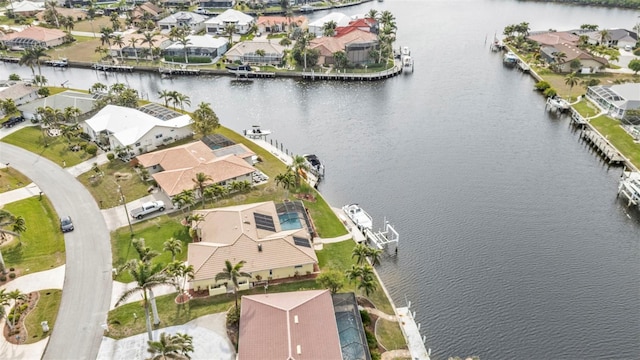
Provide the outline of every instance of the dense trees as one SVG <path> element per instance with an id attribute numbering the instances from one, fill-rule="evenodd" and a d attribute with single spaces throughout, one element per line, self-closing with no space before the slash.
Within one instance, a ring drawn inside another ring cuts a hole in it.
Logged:
<path id="1" fill-rule="evenodd" d="M 193 112 L 192 117 L 194 121 L 192 127 L 195 133 L 203 137 L 212 133 L 220 126 L 218 117 L 215 113 L 211 108 L 210 104 L 205 102 L 201 102 L 198 106 L 198 108 Z"/>

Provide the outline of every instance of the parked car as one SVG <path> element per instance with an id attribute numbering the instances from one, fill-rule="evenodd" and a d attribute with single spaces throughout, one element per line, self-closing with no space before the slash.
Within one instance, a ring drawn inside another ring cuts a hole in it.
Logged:
<path id="1" fill-rule="evenodd" d="M 152 201 L 154 202 L 149 202 L 142 204 L 143 205 L 139 208 L 132 209 L 130 214 L 132 218 L 141 219 L 146 215 L 150 214 L 157 211 L 161 212 L 165 210 L 165 206 L 163 201 Z"/>
<path id="2" fill-rule="evenodd" d="M 71 216 L 65 216 L 60 219 L 60 227 L 63 233 L 65 232 L 69 232 L 74 230 L 74 226 L 70 217 Z"/>
<path id="3" fill-rule="evenodd" d="M 14 126 L 15 125 L 19 124 L 19 123 L 24 121 L 26 119 L 22 116 L 15 116 L 8 119 L 8 120 L 2 123 L 3 127 L 9 128 Z"/>

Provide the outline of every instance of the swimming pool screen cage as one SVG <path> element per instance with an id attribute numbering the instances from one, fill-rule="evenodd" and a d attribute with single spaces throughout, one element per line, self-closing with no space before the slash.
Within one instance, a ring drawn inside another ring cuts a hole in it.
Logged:
<path id="1" fill-rule="evenodd" d="M 205 143 L 207 146 L 213 150 L 226 147 L 228 146 L 235 145 L 235 143 L 229 139 L 222 135 L 218 134 L 211 134 L 202 138 L 201 141 Z"/>
<path id="2" fill-rule="evenodd" d="M 340 339 L 340 343 L 344 360 L 371 360 L 371 356 L 369 350 L 365 332 L 360 313 L 358 307 L 356 298 L 354 293 L 341 293 L 337 294 L 332 294 L 333 305 Z"/>
<path id="3" fill-rule="evenodd" d="M 316 235 L 311 222 L 309 216 L 303 203 L 299 200 L 294 201 L 285 201 L 281 203 L 276 203 L 276 210 L 278 215 L 289 213 L 296 213 L 300 222 L 306 226 L 308 233 L 313 237 L 317 236 Z"/>

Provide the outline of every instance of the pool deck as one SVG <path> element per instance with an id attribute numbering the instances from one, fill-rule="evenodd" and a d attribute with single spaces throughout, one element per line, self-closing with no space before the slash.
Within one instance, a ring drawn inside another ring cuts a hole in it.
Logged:
<path id="1" fill-rule="evenodd" d="M 415 360 L 430 360 L 428 352 L 424 344 L 417 325 L 408 307 L 398 307 L 396 309 L 397 317 L 403 333 L 407 341 L 407 345 L 411 354 L 411 358 Z"/>

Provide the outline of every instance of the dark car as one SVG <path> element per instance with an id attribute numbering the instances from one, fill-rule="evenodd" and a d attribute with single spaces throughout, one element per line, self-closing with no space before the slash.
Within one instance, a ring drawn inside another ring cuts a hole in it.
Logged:
<path id="1" fill-rule="evenodd" d="M 74 226 L 70 217 L 69 216 L 65 216 L 60 219 L 60 227 L 63 233 L 64 232 L 69 232 L 74 230 Z"/>
<path id="2" fill-rule="evenodd" d="M 8 128 L 12 127 L 17 124 L 24 121 L 25 120 L 23 116 L 15 116 L 10 118 L 2 124 L 4 127 Z"/>

